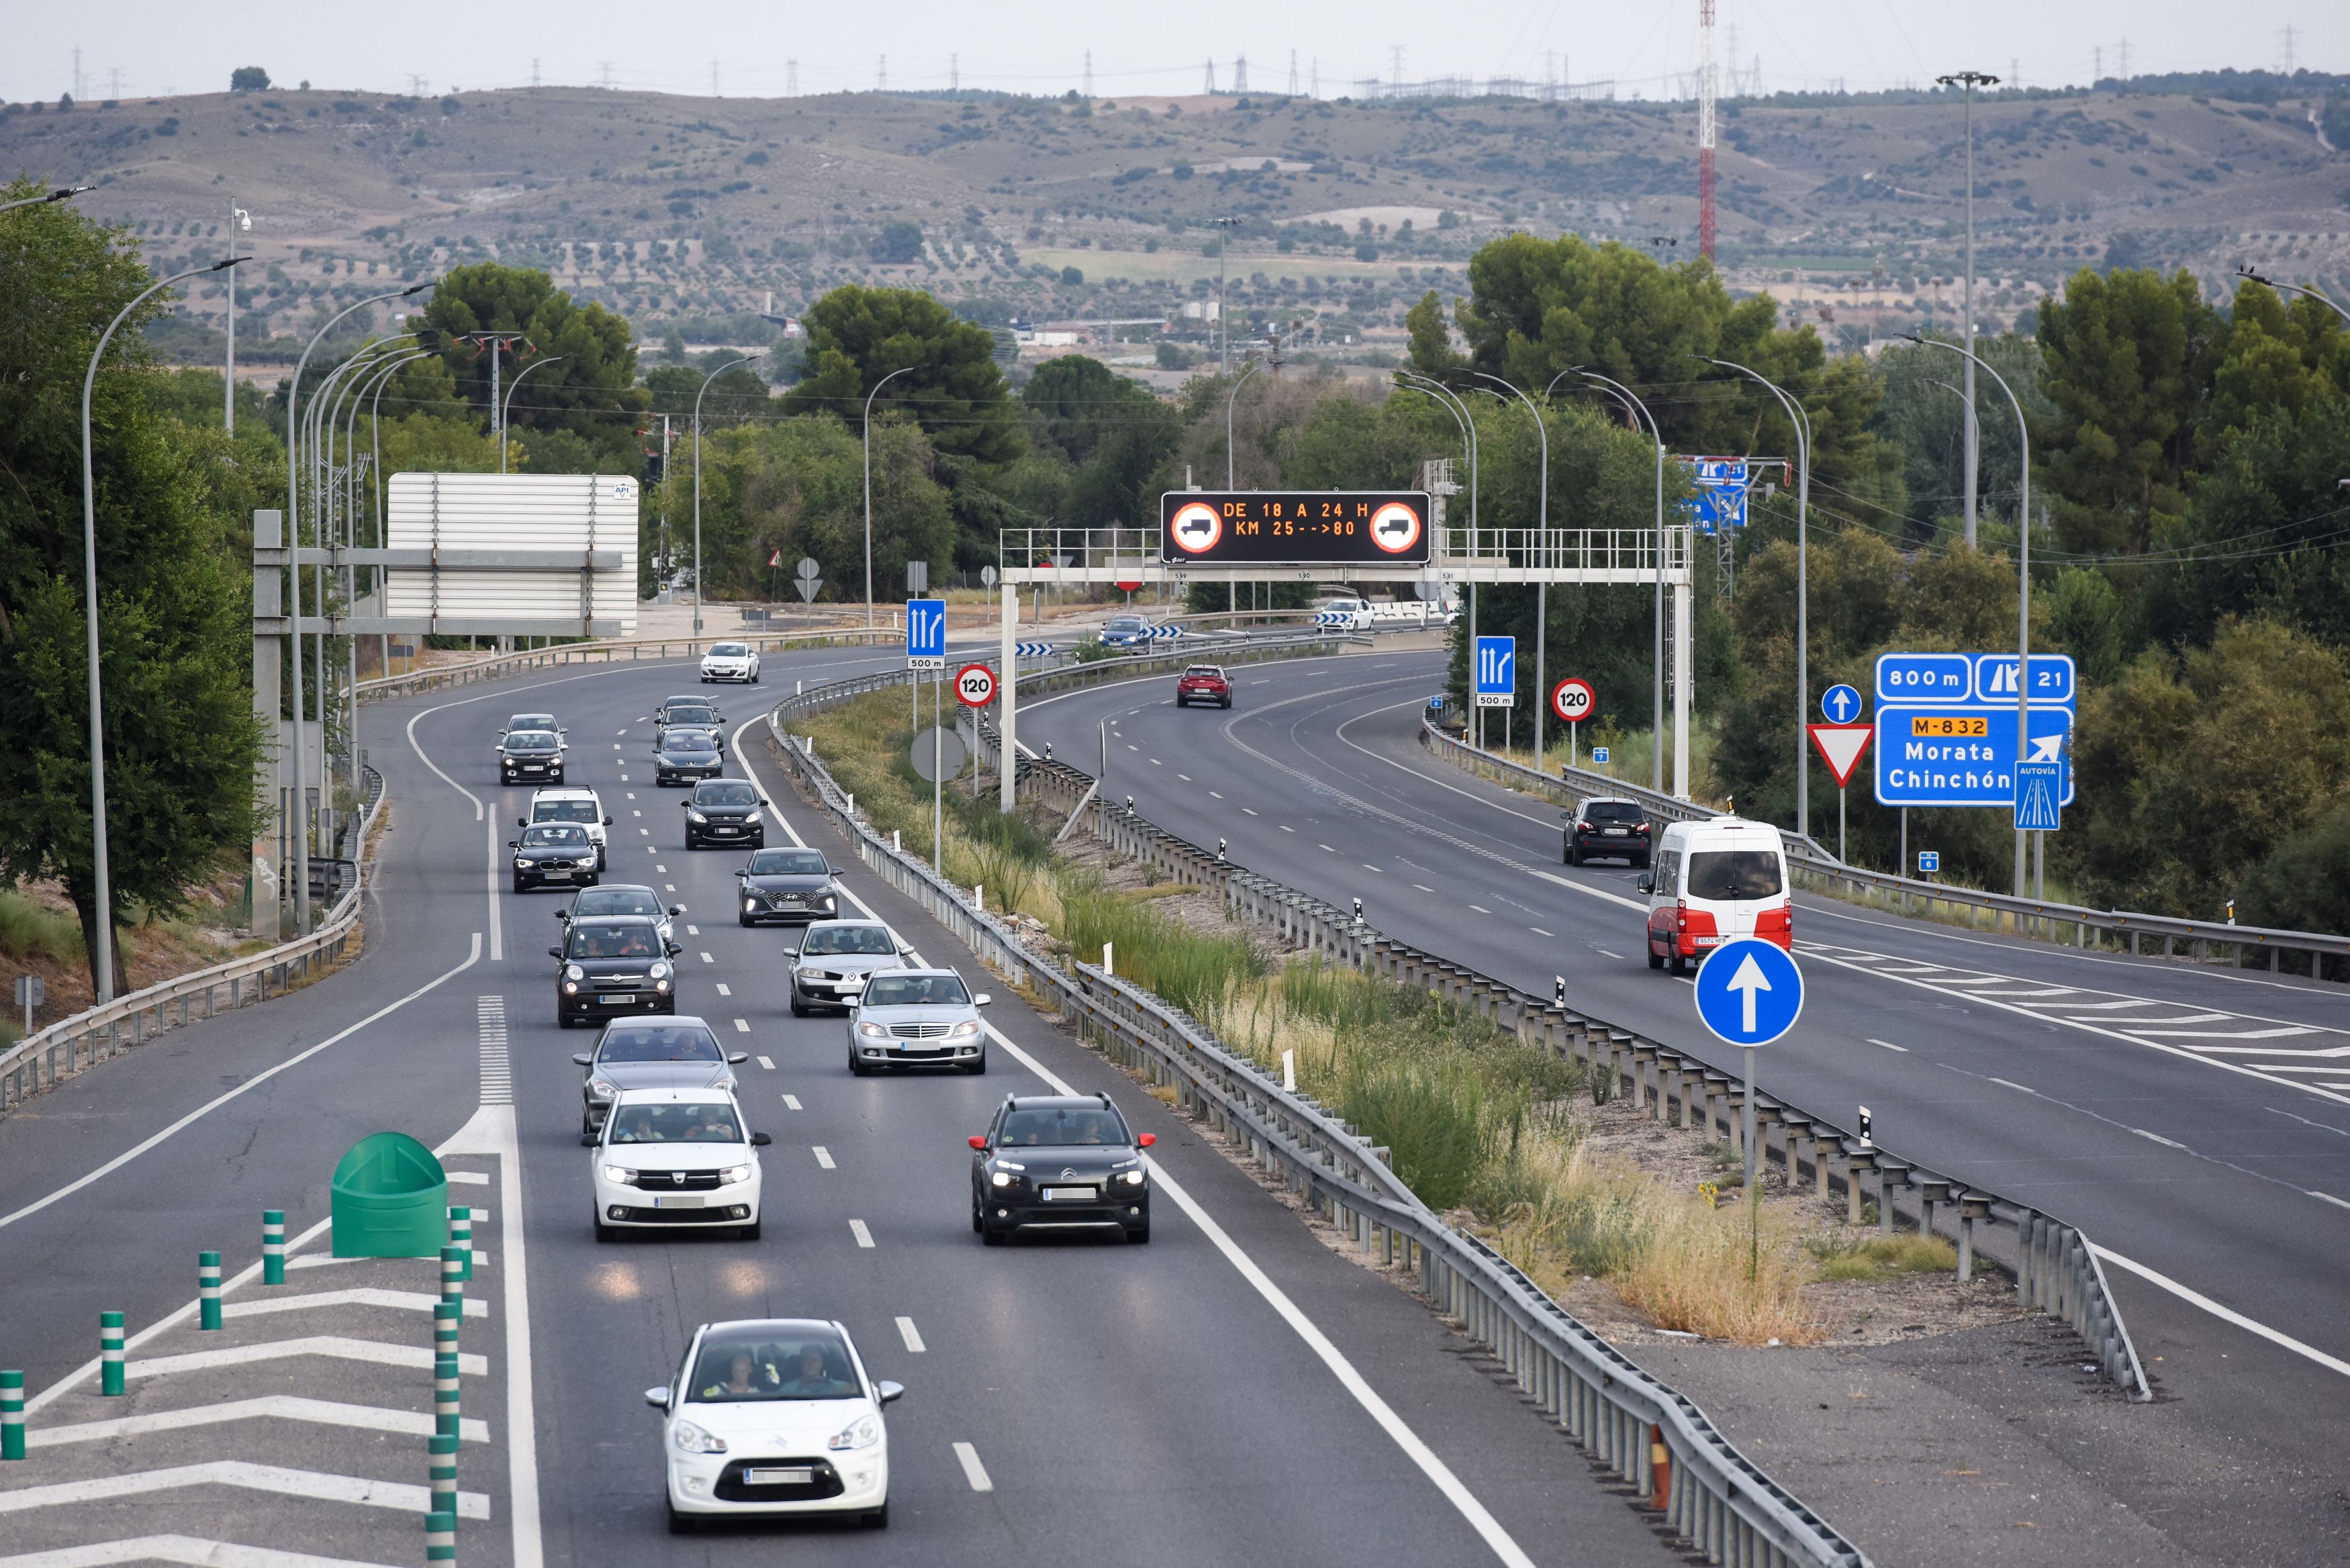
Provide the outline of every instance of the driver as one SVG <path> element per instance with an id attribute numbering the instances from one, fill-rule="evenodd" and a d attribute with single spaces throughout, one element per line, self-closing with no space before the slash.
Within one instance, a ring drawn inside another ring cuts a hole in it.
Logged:
<path id="1" fill-rule="evenodd" d="M 810 1345 L 803 1348 L 795 1367 L 795 1374 L 782 1384 L 780 1392 L 788 1397 L 820 1397 L 836 1396 L 854 1391 L 847 1380 L 831 1376 L 827 1368 L 826 1352 L 821 1345 Z"/>

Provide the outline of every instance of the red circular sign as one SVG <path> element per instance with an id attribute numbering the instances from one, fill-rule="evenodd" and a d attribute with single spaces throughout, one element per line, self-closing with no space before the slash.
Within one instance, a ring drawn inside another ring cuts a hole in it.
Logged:
<path id="1" fill-rule="evenodd" d="M 1422 521 L 1417 508 L 1400 502 L 1388 502 L 1377 508 L 1369 525 L 1369 533 L 1374 544 L 1391 556 L 1406 553 L 1419 545 L 1422 530 Z"/>
<path id="2" fill-rule="evenodd" d="M 1144 586 L 1140 580 L 1122 581 L 1115 582 L 1114 586 L 1121 591 L 1131 593 L 1139 590 Z"/>
<path id="3" fill-rule="evenodd" d="M 1596 704 L 1596 693 L 1587 682 L 1578 678 L 1567 678 L 1558 682 L 1551 694 L 1551 704 L 1555 714 L 1563 722 L 1578 722 L 1589 718 Z"/>
<path id="4" fill-rule="evenodd" d="M 957 672 L 954 684 L 959 701 L 967 707 L 984 707 L 993 701 L 996 688 L 996 679 L 993 670 L 984 664 L 973 663 L 965 666 Z"/>
<path id="5" fill-rule="evenodd" d="M 1178 507 L 1170 524 L 1169 534 L 1177 546 L 1188 555 L 1198 556 L 1212 549 L 1221 539 L 1222 529 L 1222 516 L 1212 505 L 1192 501 Z"/>

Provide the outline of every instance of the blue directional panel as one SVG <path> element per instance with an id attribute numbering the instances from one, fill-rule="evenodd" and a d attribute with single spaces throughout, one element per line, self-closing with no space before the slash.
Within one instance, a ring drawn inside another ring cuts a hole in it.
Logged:
<path id="1" fill-rule="evenodd" d="M 1479 636 L 1474 644 L 1474 695 L 1477 707 L 1513 705 L 1515 695 L 1514 638 L 1508 636 Z"/>
<path id="2" fill-rule="evenodd" d="M 2018 762 L 2052 766 L 2055 772 L 2038 775 L 2038 789 L 2054 807 L 2072 805 L 2073 784 L 2069 762 L 2076 680 L 2072 660 L 2062 655 L 2033 656 L 2025 754 L 2017 756 L 2015 654 L 1890 653 L 1880 656 L 1877 670 L 1876 794 L 1886 806 L 2016 808 Z"/>

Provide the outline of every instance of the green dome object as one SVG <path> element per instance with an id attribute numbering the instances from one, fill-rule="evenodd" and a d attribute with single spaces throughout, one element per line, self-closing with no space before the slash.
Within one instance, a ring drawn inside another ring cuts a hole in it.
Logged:
<path id="1" fill-rule="evenodd" d="M 331 1189 L 332 1255 L 338 1258 L 436 1257 L 447 1240 L 448 1190 L 446 1172 L 432 1151 L 409 1135 L 386 1130 L 362 1138 L 343 1156 L 334 1172 Z"/>

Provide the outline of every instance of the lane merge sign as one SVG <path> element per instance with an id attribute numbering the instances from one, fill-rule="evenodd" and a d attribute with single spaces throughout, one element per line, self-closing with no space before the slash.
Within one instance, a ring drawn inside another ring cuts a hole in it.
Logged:
<path id="1" fill-rule="evenodd" d="M 1846 787 L 1875 732 L 1874 725 L 1867 723 L 1814 723 L 1806 726 L 1812 742 L 1834 777 L 1839 789 Z"/>
<path id="2" fill-rule="evenodd" d="M 1596 694 L 1589 683 L 1579 678 L 1569 677 L 1559 681 L 1550 693 L 1550 702 L 1555 715 L 1563 722 L 1576 723 L 1589 718 L 1596 702 Z"/>
<path id="3" fill-rule="evenodd" d="M 996 678 L 993 670 L 984 664 L 973 663 L 962 667 L 956 674 L 954 687 L 958 701 L 966 707 L 978 708 L 985 707 L 994 700 L 996 690 Z"/>
<path id="4" fill-rule="evenodd" d="M 1742 938 L 1718 947 L 1703 961 L 1692 989 L 1699 1017 L 1707 1029 L 1726 1043 L 1742 1047 L 1769 1044 L 1785 1036 L 1799 1018 L 1804 1001 L 1803 978 L 1793 956 L 1774 943 L 1757 938 Z"/>
<path id="5" fill-rule="evenodd" d="M 1474 686 L 1475 707 L 1509 707 L 1514 704 L 1514 638 L 1511 636 L 1480 636 L 1475 639 Z"/>
<path id="6" fill-rule="evenodd" d="M 942 598 L 911 598 L 906 605 L 907 656 L 910 669 L 943 670 L 945 664 L 946 603 Z"/>

